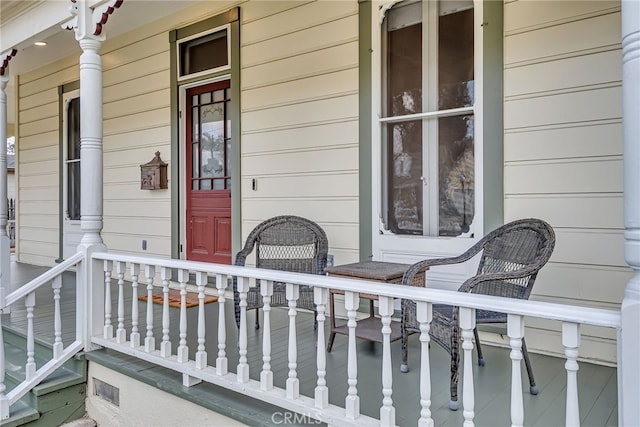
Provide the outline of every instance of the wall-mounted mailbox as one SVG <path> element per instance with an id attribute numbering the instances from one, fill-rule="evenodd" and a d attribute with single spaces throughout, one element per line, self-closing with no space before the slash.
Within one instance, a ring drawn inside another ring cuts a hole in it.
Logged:
<path id="1" fill-rule="evenodd" d="M 140 165 L 141 171 L 141 189 L 151 190 L 162 189 L 167 189 L 168 187 L 167 170 L 168 164 L 163 161 L 160 157 L 160 152 L 157 151 L 154 158 L 148 163 Z"/>

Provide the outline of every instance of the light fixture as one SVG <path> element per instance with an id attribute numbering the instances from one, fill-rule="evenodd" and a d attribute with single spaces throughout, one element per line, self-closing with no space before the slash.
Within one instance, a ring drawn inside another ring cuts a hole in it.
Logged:
<path id="1" fill-rule="evenodd" d="M 47 44 L 47 42 L 43 41 L 36 41 L 34 44 L 34 45 L 39 46 L 46 46 Z"/>

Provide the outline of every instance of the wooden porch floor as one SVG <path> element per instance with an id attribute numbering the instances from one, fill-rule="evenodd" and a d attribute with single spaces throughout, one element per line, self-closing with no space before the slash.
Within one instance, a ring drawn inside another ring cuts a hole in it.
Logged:
<path id="1" fill-rule="evenodd" d="M 510 425 L 509 407 L 511 362 L 509 358 L 509 349 L 485 346 L 486 367 L 474 366 L 475 401 L 475 425 L 490 426 Z M 564 359 L 535 354 L 530 355 L 540 393 L 536 396 L 529 395 L 526 374 L 523 370 L 525 422 L 527 426 L 550 427 L 564 425 L 565 393 L 565 380 Z M 581 362 L 578 374 L 581 425 L 599 427 L 617 425 L 617 385 L 615 369 Z M 409 364 L 412 370 L 405 374 L 399 372 L 401 347 L 399 341 L 392 343 L 393 373 L 393 402 L 398 426 L 416 425 L 419 414 L 419 343 L 417 334 L 410 337 Z M 361 413 L 377 418 L 382 401 L 381 382 L 382 345 L 358 340 L 357 344 L 358 358 L 358 391 L 361 401 Z M 462 410 L 453 412 L 448 409 L 449 391 L 449 355 L 436 343 L 431 348 L 432 378 L 432 414 L 436 426 L 454 426 L 463 424 Z M 301 394 L 312 396 L 316 383 L 316 337 L 311 313 L 300 312 L 297 319 L 298 361 L 297 371 Z M 327 355 L 327 384 L 330 390 L 330 402 L 342 406 L 347 392 L 347 336 L 337 335 L 332 352 Z M 275 386 L 284 387 L 288 372 L 287 348 L 288 334 L 288 318 L 286 309 L 274 308 L 272 312 L 272 365 Z M 37 293 L 34 328 L 37 338 L 47 342 L 53 342 L 53 303 L 51 290 L 46 287 Z M 75 278 L 72 272 L 64 276 L 61 302 L 63 317 L 63 342 L 70 342 L 75 334 Z M 262 330 L 253 329 L 255 311 L 249 313 L 248 356 L 252 379 L 258 379 L 262 364 Z M 210 360 L 215 360 L 217 352 L 217 333 L 218 303 L 206 304 L 206 345 Z M 46 270 L 45 268 L 12 262 L 12 281 L 22 284 Z M 26 332 L 26 312 L 20 306 L 12 308 L 12 314 L 2 315 L 2 325 Z M 234 371 L 238 360 L 236 334 L 227 333 L 227 352 L 230 370 Z M 187 309 L 189 330 L 188 344 L 192 356 L 197 346 L 194 334 L 197 317 L 197 308 Z M 171 337 L 175 352 L 179 310 L 171 308 Z M 140 332 L 143 338 L 146 330 L 146 302 L 140 302 Z M 233 317 L 233 301 L 226 300 L 226 322 L 235 329 Z M 131 287 L 126 285 L 127 292 L 125 302 L 128 313 L 131 306 Z M 161 335 L 160 325 L 154 325 L 154 335 L 158 342 Z M 161 305 L 154 305 L 155 318 L 160 319 Z M 115 303 L 117 288 L 115 280 L 112 286 Z M 130 319 L 126 319 L 126 329 L 130 332 Z M 139 287 L 140 294 L 144 293 L 145 284 Z M 115 314 L 111 322 L 116 324 Z"/>

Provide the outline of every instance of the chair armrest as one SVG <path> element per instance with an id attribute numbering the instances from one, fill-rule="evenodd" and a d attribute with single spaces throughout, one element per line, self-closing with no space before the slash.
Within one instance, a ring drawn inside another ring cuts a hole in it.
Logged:
<path id="1" fill-rule="evenodd" d="M 471 292 L 475 286 L 484 282 L 513 280 L 524 278 L 538 273 L 542 266 L 543 265 L 535 265 L 527 266 L 523 268 L 517 269 L 511 271 L 494 273 L 479 274 L 468 279 L 462 284 L 458 290 L 460 292 Z"/>
<path id="2" fill-rule="evenodd" d="M 406 271 L 403 276 L 402 284 L 405 285 L 415 286 L 414 283 L 417 275 L 423 273 L 431 267 L 435 266 L 455 264 L 466 262 L 483 249 L 484 245 L 476 244 L 462 254 L 455 257 L 440 258 L 436 258 L 420 261 L 410 266 Z"/>

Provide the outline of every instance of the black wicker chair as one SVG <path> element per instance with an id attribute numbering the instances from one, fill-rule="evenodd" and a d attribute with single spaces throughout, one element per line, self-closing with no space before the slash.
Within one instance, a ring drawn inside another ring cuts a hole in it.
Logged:
<path id="1" fill-rule="evenodd" d="M 255 267 L 295 272 L 323 275 L 327 262 L 328 242 L 325 232 L 314 222 L 301 217 L 287 215 L 274 217 L 263 222 L 254 228 L 247 238 L 244 248 L 236 256 L 235 265 L 244 266 L 249 255 L 255 248 Z M 297 307 L 314 311 L 314 326 L 316 321 L 313 288 L 306 286 L 300 286 L 300 294 L 297 303 Z M 284 283 L 274 283 L 274 291 L 271 300 L 271 306 L 276 307 L 289 306 L 286 297 L 286 287 Z M 263 306 L 263 302 L 259 287 L 254 287 L 249 290 L 247 298 L 247 310 L 258 309 Z M 240 301 L 235 277 L 233 283 L 235 317 L 238 328 L 240 323 Z M 256 329 L 259 328 L 259 317 L 256 313 Z"/>
<path id="2" fill-rule="evenodd" d="M 482 250 L 477 274 L 464 282 L 458 291 L 522 299 L 528 299 L 538 272 L 550 258 L 555 244 L 555 234 L 550 225 L 539 219 L 523 219 L 506 224 L 488 234 L 475 245 L 458 257 L 425 260 L 412 265 L 406 272 L 403 278 L 403 284 L 411 285 L 415 276 L 434 266 L 461 263 L 469 260 Z M 438 304 L 433 304 L 433 318 L 430 329 L 430 337 L 451 354 L 450 401 L 450 409 L 455 410 L 459 407 L 457 396 L 458 370 L 460 359 L 461 334 L 458 325 L 458 307 Z M 408 351 L 407 347 L 408 333 L 419 332 L 419 325 L 416 319 L 416 303 L 409 300 L 402 300 L 402 316 L 401 320 L 402 340 L 402 372 L 408 372 Z M 476 323 L 507 323 L 507 314 L 482 310 L 476 310 Z M 530 392 L 534 395 L 538 393 L 528 355 L 524 338 L 522 339 L 523 354 L 530 384 Z M 484 366 L 484 361 L 477 329 L 474 330 L 479 365 Z"/>

